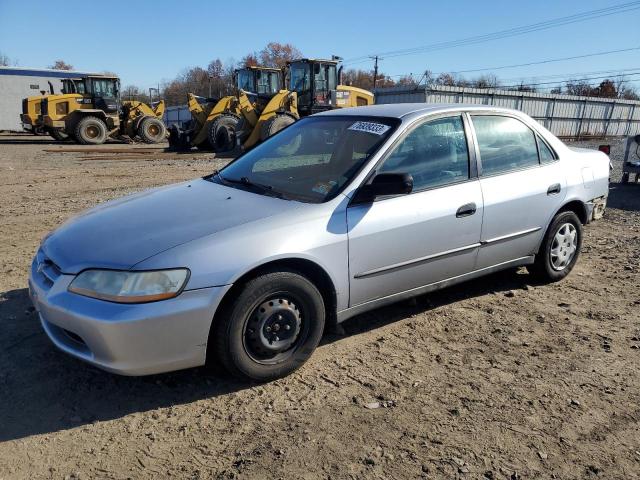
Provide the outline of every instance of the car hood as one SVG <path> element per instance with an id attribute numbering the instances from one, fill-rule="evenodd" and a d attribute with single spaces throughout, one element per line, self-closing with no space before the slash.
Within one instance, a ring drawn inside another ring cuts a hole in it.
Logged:
<path id="1" fill-rule="evenodd" d="M 88 268 L 128 269 L 146 259 L 175 246 L 243 224 L 301 207 L 299 202 L 282 200 L 224 186 L 202 179 L 150 190 L 99 205 L 68 221 L 49 236 L 42 245 L 45 254 L 65 273 L 76 273 Z"/>

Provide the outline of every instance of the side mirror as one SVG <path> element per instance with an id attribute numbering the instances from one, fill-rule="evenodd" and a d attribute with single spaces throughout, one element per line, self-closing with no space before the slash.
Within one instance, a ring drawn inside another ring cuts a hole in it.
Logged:
<path id="1" fill-rule="evenodd" d="M 374 176 L 371 182 L 361 187 L 356 194 L 354 201 L 356 203 L 372 202 L 376 197 L 394 195 L 402 195 L 411 193 L 413 189 L 413 179 L 411 175 L 407 173 L 381 173 Z"/>

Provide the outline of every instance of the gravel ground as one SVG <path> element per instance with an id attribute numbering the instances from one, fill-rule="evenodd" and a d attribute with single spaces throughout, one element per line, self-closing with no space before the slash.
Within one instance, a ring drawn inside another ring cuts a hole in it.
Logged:
<path id="1" fill-rule="evenodd" d="M 612 143 L 614 168 L 607 216 L 585 228 L 584 252 L 571 276 L 556 285 L 536 285 L 525 270 L 505 272 L 357 317 L 346 323 L 344 336 L 326 335 L 320 348 L 304 368 L 287 378 L 264 385 L 237 383 L 220 372 L 197 369 L 143 378 L 120 377 L 97 370 L 57 351 L 44 335 L 29 302 L 26 287 L 28 266 L 42 236 L 65 219 L 95 204 L 145 188 L 200 176 L 225 163 L 206 154 L 134 153 L 145 147 L 110 144 L 89 153 L 79 146 L 64 146 L 78 151 L 61 153 L 62 144 L 28 136 L 0 136 L 0 479 L 27 478 L 360 478 L 579 479 L 588 478 L 621 479 L 640 478 L 640 185 L 619 186 L 622 142 Z M 578 146 L 596 147 L 599 142 L 582 142 Z"/>

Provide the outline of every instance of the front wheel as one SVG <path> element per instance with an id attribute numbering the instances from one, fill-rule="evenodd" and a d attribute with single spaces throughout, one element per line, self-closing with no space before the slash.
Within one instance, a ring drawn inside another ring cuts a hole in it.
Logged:
<path id="1" fill-rule="evenodd" d="M 163 122 L 159 119 L 154 117 L 149 116 L 142 119 L 137 130 L 137 134 L 144 143 L 151 144 L 159 143 L 165 141 L 167 134 L 166 128 Z"/>
<path id="2" fill-rule="evenodd" d="M 108 130 L 105 122 L 98 118 L 93 116 L 88 116 L 81 119 L 77 124 L 75 128 L 75 137 L 80 144 L 89 145 L 94 145 L 103 144 L 106 140 L 108 134 Z"/>
<path id="3" fill-rule="evenodd" d="M 559 281 L 568 275 L 575 265 L 581 250 L 582 238 L 582 225 L 576 214 L 571 211 L 561 212 L 555 216 L 544 237 L 535 260 L 534 264 L 531 268 L 533 274 L 543 281 L 550 282 Z"/>
<path id="4" fill-rule="evenodd" d="M 313 283 L 295 271 L 273 271 L 257 277 L 247 282 L 232 302 L 221 312 L 210 332 L 209 348 L 231 374 L 246 379 L 258 381 L 268 381 L 285 376 L 304 364 L 316 348 L 321 338 L 325 321 L 325 308 L 322 296 Z"/>

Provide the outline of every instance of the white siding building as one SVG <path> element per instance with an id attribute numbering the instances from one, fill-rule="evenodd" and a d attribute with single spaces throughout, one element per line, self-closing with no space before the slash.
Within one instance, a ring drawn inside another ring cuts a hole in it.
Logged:
<path id="1" fill-rule="evenodd" d="M 51 87 L 56 94 L 61 92 L 62 85 L 61 80 L 65 78 L 76 78 L 92 74 L 88 72 L 42 69 L 34 69 L 19 67 L 0 67 L 0 131 L 23 131 L 20 116 L 22 112 L 22 99 L 27 97 L 50 93 Z"/>

